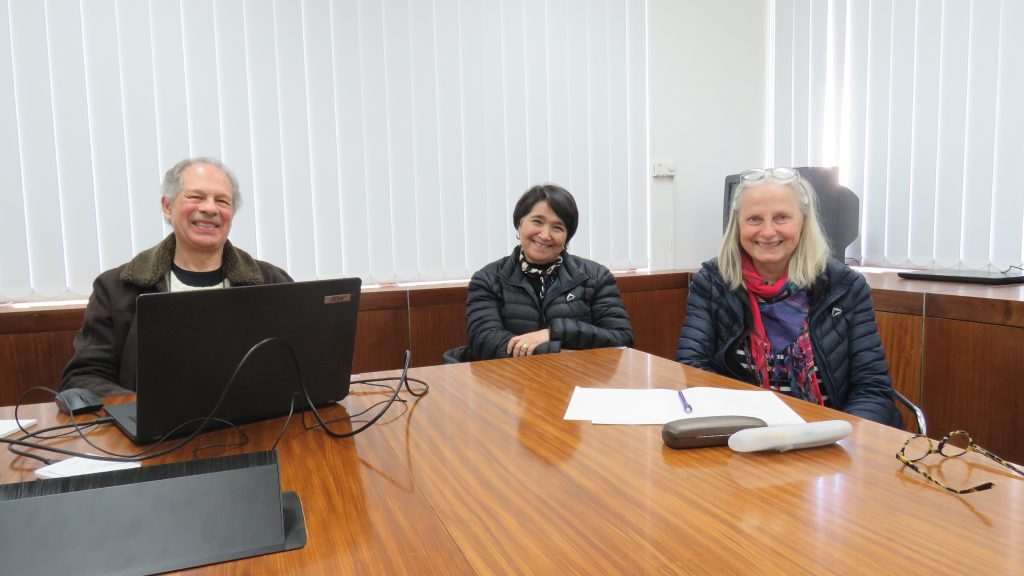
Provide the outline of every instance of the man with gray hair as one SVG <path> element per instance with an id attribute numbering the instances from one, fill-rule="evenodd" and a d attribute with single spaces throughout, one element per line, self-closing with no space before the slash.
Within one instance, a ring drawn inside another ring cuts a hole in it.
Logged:
<path id="1" fill-rule="evenodd" d="M 165 218 L 172 226 L 173 232 L 159 244 L 138 254 L 128 263 L 103 273 L 95 280 L 83 324 L 74 341 L 75 354 L 64 370 L 60 389 L 86 388 L 102 395 L 134 393 L 137 361 L 135 310 L 137 296 L 146 293 L 206 289 L 233 286 L 292 282 L 291 277 L 283 270 L 253 257 L 232 245 L 228 239 L 233 217 L 241 202 L 236 178 L 219 160 L 200 157 L 183 160 L 167 171 L 162 186 L 161 206 Z"/>

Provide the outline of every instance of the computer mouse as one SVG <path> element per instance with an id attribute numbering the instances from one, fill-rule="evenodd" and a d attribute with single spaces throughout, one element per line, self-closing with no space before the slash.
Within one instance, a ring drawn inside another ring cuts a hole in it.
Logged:
<path id="1" fill-rule="evenodd" d="M 103 398 L 88 389 L 78 388 L 71 388 L 62 391 L 56 395 L 55 402 L 60 412 L 70 415 L 74 415 L 95 412 L 104 407 Z"/>

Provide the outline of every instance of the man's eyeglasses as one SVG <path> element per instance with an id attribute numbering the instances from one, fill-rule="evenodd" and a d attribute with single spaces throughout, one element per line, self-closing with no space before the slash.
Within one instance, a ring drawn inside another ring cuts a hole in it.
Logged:
<path id="1" fill-rule="evenodd" d="M 912 437 L 905 442 L 896 456 L 903 464 L 920 474 L 933 483 L 950 492 L 957 494 L 964 494 L 987 490 L 993 487 L 993 482 L 988 482 L 966 489 L 955 489 L 948 486 L 933 477 L 915 464 L 932 454 L 939 454 L 944 457 L 953 458 L 961 456 L 968 451 L 972 451 L 987 457 L 1020 475 L 1024 477 L 1024 470 L 976 444 L 967 432 L 959 430 L 948 434 L 935 446 L 931 439 L 919 434 Z"/>
<path id="2" fill-rule="evenodd" d="M 799 172 L 793 168 L 769 168 L 767 169 L 753 169 L 747 170 L 741 174 L 741 180 L 745 182 L 752 183 L 768 178 L 770 178 L 781 184 L 785 184 L 793 181 L 799 179 Z"/>

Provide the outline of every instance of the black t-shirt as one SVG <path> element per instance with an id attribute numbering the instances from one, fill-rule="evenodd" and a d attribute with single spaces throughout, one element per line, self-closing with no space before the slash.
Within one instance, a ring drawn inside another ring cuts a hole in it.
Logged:
<path id="1" fill-rule="evenodd" d="M 197 272 L 185 270 L 172 263 L 172 271 L 176 278 L 182 283 L 188 286 L 196 288 L 203 288 L 215 286 L 223 283 L 224 279 L 223 268 L 206 272 Z"/>

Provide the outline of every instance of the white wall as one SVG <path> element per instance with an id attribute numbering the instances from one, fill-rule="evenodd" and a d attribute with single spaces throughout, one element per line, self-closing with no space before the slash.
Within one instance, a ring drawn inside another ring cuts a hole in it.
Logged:
<path id="1" fill-rule="evenodd" d="M 767 164 L 768 94 L 767 88 L 769 16 L 768 0 L 649 0 L 648 11 L 650 150 L 651 162 L 666 160 L 676 163 L 675 179 L 652 178 L 651 224 L 652 262 L 653 269 L 693 268 L 715 255 L 721 237 L 724 176 Z"/>

